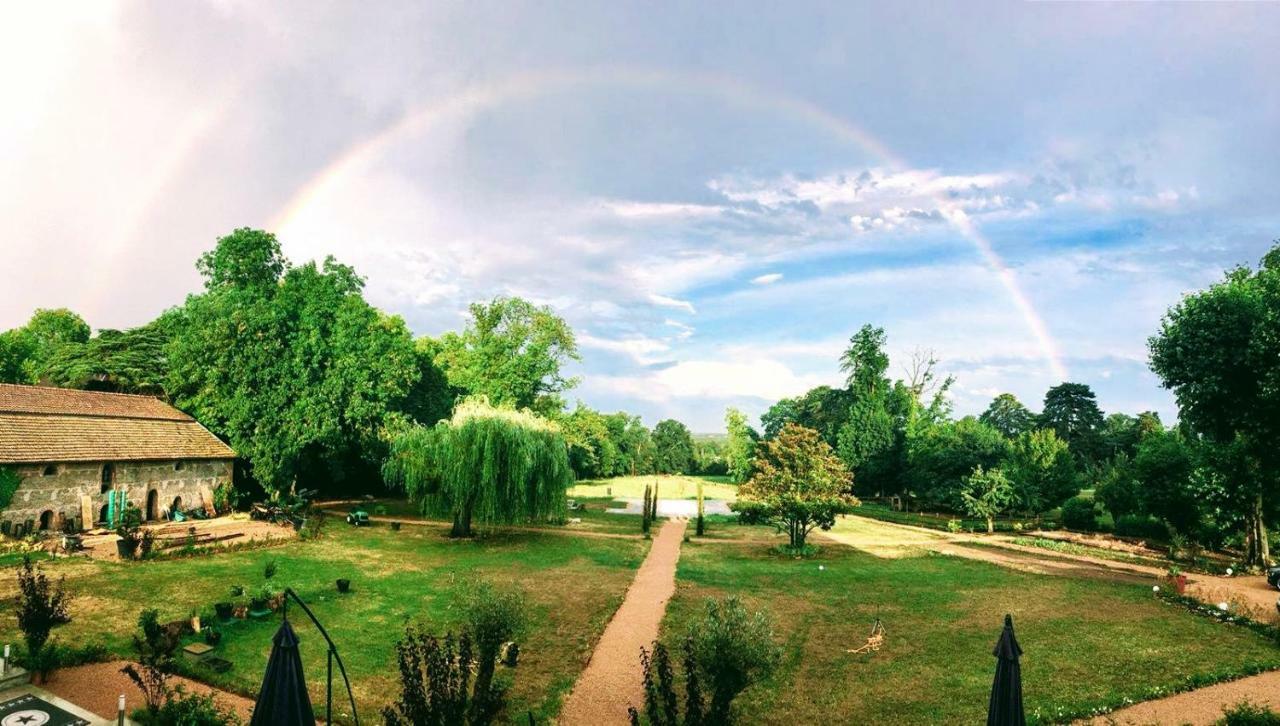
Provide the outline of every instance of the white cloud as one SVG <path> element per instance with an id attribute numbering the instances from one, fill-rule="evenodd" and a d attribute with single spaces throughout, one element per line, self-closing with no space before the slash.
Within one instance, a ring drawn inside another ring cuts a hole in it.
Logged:
<path id="1" fill-rule="evenodd" d="M 629 376 L 598 376 L 593 387 L 612 389 L 616 393 L 645 400 L 663 402 L 679 399 L 711 399 L 721 401 L 745 397 L 770 402 L 802 393 L 820 382 L 821 377 L 814 375 L 798 375 L 780 361 L 768 358 L 759 358 L 751 360 L 698 360 L 684 361 L 658 371 Z"/>
<path id="2" fill-rule="evenodd" d="M 697 313 L 691 302 L 655 293 L 648 294 L 648 300 L 655 305 L 683 310 L 692 314 Z"/>
<path id="3" fill-rule="evenodd" d="M 639 335 L 616 339 L 600 338 L 585 332 L 577 335 L 576 340 L 581 347 L 591 349 L 603 350 L 627 355 L 640 365 L 650 365 L 658 360 L 653 354 L 666 352 L 670 350 L 670 346 L 663 341 Z"/>
<path id="4" fill-rule="evenodd" d="M 768 285 L 777 282 L 783 278 L 783 273 L 768 273 L 752 278 L 751 283 L 755 285 Z"/>
<path id="5" fill-rule="evenodd" d="M 604 207 L 616 216 L 629 219 L 675 218 L 701 218 L 718 216 L 723 210 L 721 206 L 685 203 L 657 203 L 622 200 L 609 200 L 601 203 Z"/>

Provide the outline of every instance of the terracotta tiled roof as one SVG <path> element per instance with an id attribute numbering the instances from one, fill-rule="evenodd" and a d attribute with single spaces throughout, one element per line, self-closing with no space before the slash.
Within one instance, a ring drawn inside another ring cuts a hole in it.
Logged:
<path id="1" fill-rule="evenodd" d="M 139 396 L 0 384 L 0 463 L 35 463 L 77 461 L 108 461 L 234 458 L 234 452 L 195 420 L 158 399 Z"/>

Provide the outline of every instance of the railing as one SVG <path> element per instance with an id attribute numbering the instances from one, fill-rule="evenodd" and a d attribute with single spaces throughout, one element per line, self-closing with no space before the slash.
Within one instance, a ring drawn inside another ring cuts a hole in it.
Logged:
<path id="1" fill-rule="evenodd" d="M 332 724 L 332 686 L 333 666 L 335 659 L 347 690 L 355 726 L 359 726 L 359 719 L 351 686 L 342 661 L 336 646 L 325 629 L 307 606 L 291 588 L 286 587 L 284 591 L 285 598 L 283 611 L 286 621 L 289 598 L 295 600 L 316 627 L 318 631 L 326 641 L 328 645 L 326 684 L 326 724 Z"/>

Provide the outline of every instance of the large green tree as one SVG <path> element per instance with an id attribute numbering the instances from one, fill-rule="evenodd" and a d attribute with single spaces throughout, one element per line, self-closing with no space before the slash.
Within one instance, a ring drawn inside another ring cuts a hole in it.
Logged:
<path id="1" fill-rule="evenodd" d="M 1158 517 L 1183 534 L 1194 534 L 1201 517 L 1200 498 L 1193 485 L 1196 463 L 1193 449 L 1177 431 L 1163 431 L 1146 437 L 1139 446 L 1131 467 L 1132 475 L 1137 484 L 1137 492 L 1144 512 Z"/>
<path id="2" fill-rule="evenodd" d="M 558 425 L 530 412 L 494 407 L 481 397 L 460 402 L 450 419 L 431 427 L 415 426 L 395 436 L 382 471 L 389 482 L 401 485 L 425 515 L 450 517 L 453 522 L 452 537 L 472 536 L 474 524 L 506 524 L 550 520 L 565 513 L 565 494 L 572 481 L 567 448 Z"/>
<path id="3" fill-rule="evenodd" d="M 470 306 L 470 319 L 462 333 L 446 333 L 440 340 L 440 351 L 436 358 L 451 384 L 474 395 L 484 395 L 495 404 L 530 409 L 547 416 L 558 413 L 565 405 L 561 394 L 576 385 L 577 379 L 564 377 L 562 369 L 568 362 L 579 360 L 574 334 L 568 324 L 548 307 L 535 305 L 518 297 L 498 297 L 487 303 L 475 303 Z"/>
<path id="4" fill-rule="evenodd" d="M 612 476 L 618 473 L 618 443 L 611 437 L 607 419 L 603 415 L 579 402 L 574 410 L 557 418 L 567 445 L 570 464 L 576 477 L 580 479 L 592 479 Z"/>
<path id="5" fill-rule="evenodd" d="M 852 475 L 834 452 L 813 430 L 794 424 L 787 424 L 776 437 L 762 442 L 755 459 L 755 472 L 750 480 L 739 489 L 739 497 L 733 506 L 746 522 L 767 522 L 787 533 L 792 550 L 802 549 L 810 532 L 816 528 L 827 530 L 833 526 L 838 515 L 849 512 L 860 502 L 848 493 L 852 486 Z"/>
<path id="6" fill-rule="evenodd" d="M 1280 484 L 1280 349 L 1280 244 L 1267 253 L 1257 271 L 1242 267 L 1230 271 L 1222 281 L 1186 297 L 1165 315 L 1158 333 L 1149 340 L 1152 368 L 1178 400 L 1181 422 L 1210 448 L 1205 460 L 1214 463 L 1238 507 L 1235 512 L 1244 524 L 1247 564 L 1261 566 L 1270 562 L 1265 513 Z"/>
<path id="7" fill-rule="evenodd" d="M 1066 442 L 1079 463 L 1083 465 L 1093 464 L 1099 459 L 1101 446 L 1100 436 L 1104 421 L 1103 415 L 1096 402 L 1096 396 L 1087 384 L 1065 382 L 1049 389 L 1046 394 L 1040 419 L 1040 427 L 1053 429 L 1059 438 Z"/>
<path id="8" fill-rule="evenodd" d="M 1059 439 L 1052 429 L 1042 429 L 1034 431 L 1025 431 L 1012 441 L 1002 469 L 1012 484 L 1014 497 L 1012 503 L 1029 512 L 1042 512 L 1056 507 L 1069 498 L 1076 495 L 1080 488 L 1076 474 L 1074 460 L 1066 443 Z"/>
<path id="9" fill-rule="evenodd" d="M 87 341 L 59 346 L 43 365 L 42 378 L 57 386 L 104 391 L 152 395 L 167 397 L 166 383 L 169 375 L 167 350 L 172 334 L 173 313 L 168 313 L 144 326 L 122 331 L 103 329 Z"/>
<path id="10" fill-rule="evenodd" d="M 169 392 L 175 402 L 228 441 L 250 463 L 252 476 L 270 492 L 281 492 L 297 480 L 306 487 L 321 489 L 376 467 L 384 450 L 379 435 L 389 413 L 399 409 L 418 374 L 413 341 L 402 320 L 373 309 L 361 296 L 363 282 L 351 268 L 331 260 L 292 267 L 285 259 L 273 234 L 242 228 L 219 240 L 214 250 L 202 256 L 197 266 L 205 277 L 205 292 L 191 296 L 175 314 L 173 338 L 168 346 Z"/>
<path id="11" fill-rule="evenodd" d="M 37 309 L 25 326 L 0 333 L 0 383 L 34 384 L 39 382 L 46 364 L 63 346 L 83 343 L 89 340 L 91 333 L 89 325 L 77 314 L 65 308 L 53 309 Z"/>
<path id="12" fill-rule="evenodd" d="M 840 359 L 840 370 L 846 374 L 846 387 L 855 397 L 870 397 L 883 393 L 889 382 L 886 375 L 889 365 L 889 358 L 885 350 L 886 338 L 885 329 L 866 324 L 851 337 L 848 345 Z"/>
<path id="13" fill-rule="evenodd" d="M 724 454 L 729 475 L 732 481 L 739 483 L 746 481 L 751 473 L 751 462 L 758 437 L 748 424 L 746 415 L 741 411 L 732 407 L 726 410 L 726 419 L 727 438 Z"/>
<path id="14" fill-rule="evenodd" d="M 691 432 L 683 423 L 673 419 L 666 419 L 659 422 L 653 430 L 652 439 L 654 450 L 655 468 L 658 473 L 675 474 L 692 472 L 694 448 Z"/>
<path id="15" fill-rule="evenodd" d="M 1001 393 L 993 399 L 987 408 L 979 417 L 979 421 L 996 429 L 1008 438 L 1013 439 L 1025 432 L 1033 430 L 1036 426 L 1036 416 L 1011 393 Z"/>
<path id="16" fill-rule="evenodd" d="M 952 511 L 962 511 L 961 491 L 967 477 L 978 467 L 988 470 L 999 466 L 1007 458 L 1011 443 L 998 431 L 972 417 L 966 417 L 957 421 L 943 421 L 912 429 L 908 435 L 905 474 L 911 490 L 919 496 L 925 506 L 939 507 Z"/>

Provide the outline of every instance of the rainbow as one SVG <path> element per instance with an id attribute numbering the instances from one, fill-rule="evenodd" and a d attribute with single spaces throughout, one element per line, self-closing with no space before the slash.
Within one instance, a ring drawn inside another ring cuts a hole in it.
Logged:
<path id="1" fill-rule="evenodd" d="M 496 82 L 473 85 L 448 98 L 413 109 L 379 131 L 347 147 L 326 166 L 302 185 L 272 219 L 269 228 L 281 232 L 295 219 L 348 178 L 360 173 L 399 143 L 423 133 L 442 122 L 464 119 L 472 114 L 511 102 L 572 89 L 595 86 L 671 89 L 702 93 L 752 108 L 761 108 L 816 127 L 836 138 L 873 155 L 893 171 L 907 171 L 908 165 L 872 134 L 806 100 L 766 91 L 735 78 L 705 73 L 675 73 L 659 70 L 624 68 L 599 68 L 518 74 Z M 1057 380 L 1068 380 L 1067 369 L 1044 320 L 1017 281 L 1017 276 L 968 216 L 959 211 L 946 217 L 955 231 L 971 243 L 982 260 L 1000 282 L 1037 343 L 1044 360 Z"/>

